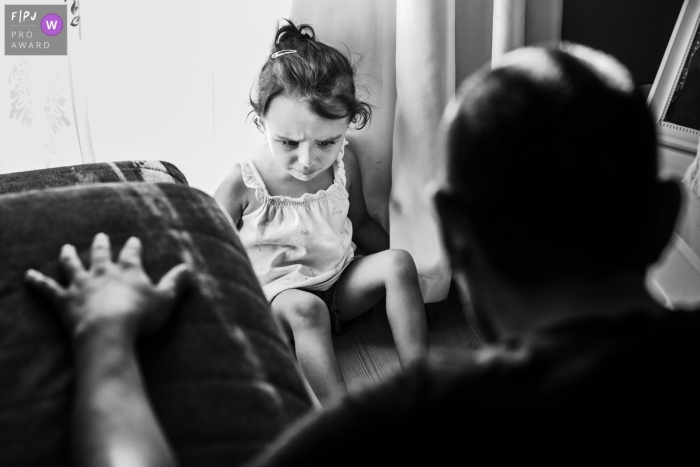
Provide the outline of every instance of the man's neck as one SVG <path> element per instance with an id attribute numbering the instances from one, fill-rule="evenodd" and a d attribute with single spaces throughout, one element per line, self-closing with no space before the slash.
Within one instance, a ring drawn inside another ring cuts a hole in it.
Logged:
<path id="1" fill-rule="evenodd" d="M 615 317 L 633 310 L 655 314 L 662 313 L 666 310 L 648 294 L 643 279 L 640 274 L 623 274 L 602 280 L 561 279 L 547 286 L 534 289 L 520 287 L 498 281 L 486 287 L 484 296 L 480 297 L 480 305 L 488 307 L 487 313 L 496 336 L 519 334 L 564 321 L 599 316 Z"/>

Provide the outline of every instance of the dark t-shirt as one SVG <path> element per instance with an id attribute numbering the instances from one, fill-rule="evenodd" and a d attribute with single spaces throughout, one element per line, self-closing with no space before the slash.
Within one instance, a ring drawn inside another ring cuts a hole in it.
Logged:
<path id="1" fill-rule="evenodd" d="M 622 318 L 598 318 L 567 322 L 501 342 L 482 351 L 474 362 L 456 364 L 448 362 L 424 361 L 376 388 L 345 399 L 335 407 L 305 420 L 301 427 L 278 443 L 268 463 L 274 465 L 412 465 L 419 463 L 442 465 L 460 458 L 464 464 L 470 459 L 517 460 L 530 457 L 551 461 L 566 453 L 567 458 L 619 454 L 628 460 L 644 455 L 646 448 L 660 448 L 658 440 L 670 432 L 680 432 L 689 422 L 698 425 L 700 412 L 700 313 L 679 312 L 653 317 L 631 311 Z"/>

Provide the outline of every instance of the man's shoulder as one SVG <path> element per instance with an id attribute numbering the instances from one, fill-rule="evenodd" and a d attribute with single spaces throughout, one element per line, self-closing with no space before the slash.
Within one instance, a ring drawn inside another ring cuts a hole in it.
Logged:
<path id="1" fill-rule="evenodd" d="M 510 453 L 498 454 L 505 444 L 530 449 L 549 439 L 547 454 L 554 458 L 556 445 L 580 449 L 583 442 L 595 434 L 596 444 L 614 438 L 616 452 L 623 452 L 618 438 L 621 432 L 656 433 L 660 422 L 672 424 L 693 419 L 700 412 L 696 395 L 700 389 L 698 382 L 698 339 L 690 339 L 700 328 L 700 313 L 673 312 L 666 316 L 650 318 L 633 313 L 620 319 L 584 321 L 497 343 L 477 350 L 469 360 L 435 359 L 421 360 L 382 385 L 354 396 L 345 409 L 355 417 L 378 432 L 376 438 L 389 458 L 414 461 L 424 456 L 436 462 L 465 455 L 473 448 L 477 452 L 509 457 Z M 585 447 L 588 451 L 601 454 L 604 443 Z"/>
<path id="2" fill-rule="evenodd" d="M 469 412 L 472 417 L 552 416 L 635 416 L 642 406 L 659 415 L 673 415 L 686 403 L 698 408 L 695 395 L 700 387 L 700 312 L 676 311 L 661 316 L 649 317 L 633 312 L 618 319 L 585 321 L 498 343 L 478 350 L 470 361 L 426 360 L 412 371 L 409 384 L 416 387 L 423 405 L 442 414 Z"/>

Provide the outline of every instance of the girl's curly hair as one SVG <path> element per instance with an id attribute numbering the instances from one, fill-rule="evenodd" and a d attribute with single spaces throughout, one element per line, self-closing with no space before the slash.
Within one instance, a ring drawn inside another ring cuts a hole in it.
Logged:
<path id="1" fill-rule="evenodd" d="M 354 123 L 356 129 L 361 129 L 371 121 L 371 108 L 369 104 L 358 99 L 356 92 L 355 71 L 349 59 L 337 49 L 317 41 L 314 29 L 308 24 L 295 25 L 291 20 L 285 20 L 287 24 L 277 28 L 270 56 L 262 68 L 256 87 L 251 93 L 250 100 L 254 113 L 261 117 L 265 116 L 273 99 L 280 95 L 302 99 L 318 116 L 329 119 L 337 119 L 348 118 L 350 123 Z M 281 54 L 272 59 L 272 55 L 283 50 L 295 50 L 295 53 Z"/>

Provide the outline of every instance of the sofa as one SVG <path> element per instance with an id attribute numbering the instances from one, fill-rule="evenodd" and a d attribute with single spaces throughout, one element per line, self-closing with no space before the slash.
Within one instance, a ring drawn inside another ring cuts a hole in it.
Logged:
<path id="1" fill-rule="evenodd" d="M 156 160 L 90 164 L 0 175 L 0 430 L 0 465 L 70 465 L 70 426 L 74 379 L 71 343 L 53 307 L 26 289 L 22 274 L 31 267 L 62 281 L 57 257 L 63 244 L 72 243 L 86 264 L 91 240 L 98 231 L 109 235 L 115 255 L 131 235 L 142 239 L 144 268 L 155 282 L 174 265 L 184 261 L 193 266 L 195 286 L 182 297 L 162 331 L 139 343 L 138 353 L 150 400 L 181 465 L 236 466 L 251 458 L 285 427 L 313 407 L 294 358 L 275 325 L 267 303 L 243 249 L 229 221 L 210 196 L 188 186 L 185 176 L 174 165 Z"/>

